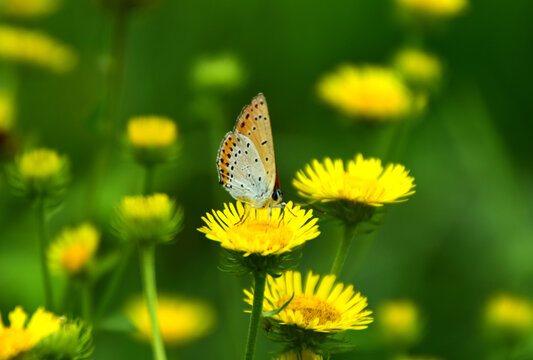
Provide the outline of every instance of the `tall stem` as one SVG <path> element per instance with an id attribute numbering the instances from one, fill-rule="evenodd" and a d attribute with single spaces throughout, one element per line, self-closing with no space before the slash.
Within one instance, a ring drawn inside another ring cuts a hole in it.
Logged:
<path id="1" fill-rule="evenodd" d="M 256 272 L 254 274 L 254 295 L 252 311 L 249 324 L 247 344 L 246 347 L 245 360 L 252 360 L 254 357 L 255 349 L 260 318 L 262 313 L 264 295 L 266 280 L 266 273 Z"/>
<path id="2" fill-rule="evenodd" d="M 38 233 L 38 242 L 40 257 L 40 261 L 42 277 L 44 287 L 45 297 L 45 305 L 48 310 L 54 310 L 53 298 L 52 291 L 51 280 L 47 262 L 46 254 L 47 240 L 47 229 L 45 215 L 45 210 L 44 199 L 41 198 L 37 200 L 36 209 L 36 213 Z"/>
<path id="3" fill-rule="evenodd" d="M 350 246 L 355 233 L 353 225 L 349 225 L 345 224 L 344 230 L 344 234 L 339 244 L 334 262 L 332 267 L 330 273 L 335 275 L 338 277 L 340 274 L 347 257 Z"/>
<path id="4" fill-rule="evenodd" d="M 144 171 L 144 175 L 142 187 L 142 194 L 145 195 L 149 194 L 152 190 L 153 189 L 154 173 L 154 165 L 147 164 L 143 164 Z"/>
<path id="5" fill-rule="evenodd" d="M 157 310 L 157 295 L 155 269 L 155 245 L 140 246 L 140 261 L 143 283 L 145 298 L 149 313 L 151 323 L 152 335 L 152 345 L 154 357 L 155 360 L 166 360 L 165 348 L 159 326 Z"/>
<path id="6" fill-rule="evenodd" d="M 84 320 L 90 323 L 92 322 L 93 308 L 93 297 L 92 286 L 88 279 L 82 279 L 81 285 L 82 307 L 82 313 Z"/>

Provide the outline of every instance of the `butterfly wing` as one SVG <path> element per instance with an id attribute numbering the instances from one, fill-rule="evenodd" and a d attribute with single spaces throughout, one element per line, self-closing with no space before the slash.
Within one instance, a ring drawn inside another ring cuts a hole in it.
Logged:
<path id="1" fill-rule="evenodd" d="M 248 137 L 254 145 L 265 170 L 268 188 L 271 196 L 277 181 L 276 165 L 273 140 L 270 119 L 266 99 L 261 93 L 252 99 L 251 103 L 243 108 L 234 128 L 234 132 L 242 134 Z"/>
<path id="2" fill-rule="evenodd" d="M 232 132 L 228 132 L 221 143 L 217 157 L 217 166 L 219 177 L 219 182 L 223 185 L 233 198 L 237 200 L 249 203 L 257 207 L 264 207 L 271 196 L 271 191 L 267 180 L 268 178 L 263 164 L 260 160 L 260 156 L 255 146 L 250 138 L 239 133 Z"/>

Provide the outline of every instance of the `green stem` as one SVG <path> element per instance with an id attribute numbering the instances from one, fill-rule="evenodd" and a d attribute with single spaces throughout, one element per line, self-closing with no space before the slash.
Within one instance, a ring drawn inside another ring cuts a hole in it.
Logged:
<path id="1" fill-rule="evenodd" d="M 48 310 L 54 310 L 53 298 L 52 291 L 51 280 L 47 262 L 46 252 L 47 244 L 47 227 L 46 225 L 44 199 L 40 198 L 42 199 L 38 199 L 36 206 L 36 211 L 38 234 L 38 244 L 39 248 L 42 278 L 44 287 L 45 297 L 45 305 Z"/>
<path id="2" fill-rule="evenodd" d="M 92 322 L 93 310 L 93 297 L 92 286 L 88 279 L 82 279 L 81 282 L 82 309 L 82 313 L 84 320 L 90 323 Z"/>
<path id="3" fill-rule="evenodd" d="M 252 360 L 254 356 L 255 349 L 260 318 L 262 313 L 264 295 L 266 280 L 266 274 L 261 272 L 254 272 L 254 294 L 252 311 L 250 319 L 246 349 L 245 360 Z"/>
<path id="4" fill-rule="evenodd" d="M 105 314 L 110 303 L 113 298 L 120 283 L 124 275 L 126 269 L 130 261 L 131 256 L 133 252 L 133 247 L 130 243 L 124 244 L 123 254 L 120 261 L 107 285 L 97 310 L 96 314 L 96 318 L 99 319 Z"/>
<path id="5" fill-rule="evenodd" d="M 151 322 L 152 336 L 152 345 L 154 357 L 155 360 L 166 360 L 165 348 L 159 326 L 157 310 L 157 295 L 155 269 L 155 245 L 140 246 L 140 260 L 143 283 L 145 298 L 149 313 Z"/>
<path id="6" fill-rule="evenodd" d="M 71 277 L 68 277 L 64 288 L 63 291 L 61 302 L 59 305 L 58 312 L 62 314 L 65 314 L 70 312 L 70 308 L 67 306 L 70 302 L 74 289 L 74 282 Z"/>
<path id="7" fill-rule="evenodd" d="M 153 189 L 154 173 L 154 165 L 146 164 L 143 165 L 144 171 L 144 175 L 142 187 L 142 194 L 145 195 L 149 194 L 152 190 Z"/>
<path id="8" fill-rule="evenodd" d="M 340 274 L 347 257 L 350 246 L 355 234 L 354 226 L 346 224 L 344 230 L 344 234 L 339 244 L 334 262 L 332 267 L 330 273 L 335 275 L 338 277 Z"/>

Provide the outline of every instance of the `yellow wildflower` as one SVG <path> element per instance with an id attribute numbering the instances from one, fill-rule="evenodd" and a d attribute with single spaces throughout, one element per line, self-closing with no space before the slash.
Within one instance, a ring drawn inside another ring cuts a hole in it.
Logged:
<path id="1" fill-rule="evenodd" d="M 177 135 L 177 125 L 170 119 L 165 117 L 155 116 L 144 116 L 140 117 L 135 117 L 130 120 L 128 124 L 128 138 L 130 143 L 135 147 L 150 148 L 155 148 L 166 147 L 175 142 Z"/>
<path id="2" fill-rule="evenodd" d="M 74 66 L 76 59 L 75 55 L 71 49 L 59 43 L 44 33 L 37 31 L 23 29 L 5 25 L 0 25 L 0 59 L 25 63 L 41 66 L 59 72 L 65 72 L 69 70 Z"/>
<path id="3" fill-rule="evenodd" d="M 405 77 L 407 81 L 415 85 L 422 85 L 430 88 L 440 81 L 442 74 L 442 66 L 439 59 L 435 56 L 424 52 L 420 50 L 412 48 L 413 49 L 405 49 L 398 53 L 395 58 L 395 65 L 399 72 Z"/>
<path id="4" fill-rule="evenodd" d="M 522 298 L 518 296 L 510 294 L 501 293 L 493 296 L 488 300 L 485 310 L 485 318 L 488 328 L 495 333 L 523 335 L 530 332 L 533 328 L 533 303 L 528 299 Z"/>
<path id="5" fill-rule="evenodd" d="M 207 224 L 198 230 L 206 235 L 208 239 L 220 242 L 221 246 L 227 249 L 243 252 L 245 256 L 252 254 L 258 254 L 263 256 L 280 254 L 288 252 L 310 240 L 316 238 L 319 234 L 318 227 L 316 223 L 318 219 L 313 217 L 312 211 L 306 211 L 298 206 L 293 205 L 292 202 L 287 203 L 286 209 L 274 208 L 255 209 L 245 208 L 241 202 L 237 202 L 236 207 L 232 203 L 224 205 L 224 211 L 213 211 L 201 219 Z"/>
<path id="6" fill-rule="evenodd" d="M 44 148 L 32 150 L 23 154 L 18 161 L 18 168 L 21 174 L 24 178 L 31 179 L 42 180 L 47 179 L 59 174 L 64 166 L 63 161 L 55 151 Z"/>
<path id="7" fill-rule="evenodd" d="M 64 229 L 54 241 L 50 245 L 48 251 L 48 257 L 50 268 L 59 273 L 64 273 L 74 275 L 85 269 L 97 250 L 101 236 L 95 227 L 87 223 L 75 228 L 70 228 Z"/>
<path id="8" fill-rule="evenodd" d="M 156 193 L 152 195 L 142 196 L 127 196 L 122 199 L 120 204 L 117 209 L 116 227 L 124 240 L 133 240 L 141 242 L 166 242 L 171 241 L 179 230 L 182 222 L 183 214 L 181 208 L 176 208 L 175 202 L 169 198 L 166 194 Z"/>
<path id="9" fill-rule="evenodd" d="M 346 286 L 336 281 L 335 275 L 324 275 L 319 285 L 320 276 L 308 273 L 305 284 L 302 283 L 301 273 L 296 271 L 288 271 L 278 278 L 268 276 L 263 307 L 263 311 L 272 311 L 280 308 L 292 298 L 288 306 L 272 318 L 284 325 L 294 325 L 299 328 L 317 332 L 332 333 L 348 330 L 357 330 L 366 329 L 373 320 L 370 316 L 373 312 L 365 309 L 367 305 L 367 299 L 360 294 L 355 292 L 352 285 Z M 245 301 L 252 306 L 254 295 L 251 291 L 245 290 Z"/>
<path id="10" fill-rule="evenodd" d="M 406 115 L 411 111 L 412 103 L 412 94 L 401 78 L 391 69 L 375 66 L 363 66 L 343 65 L 335 72 L 325 76 L 318 82 L 318 91 L 322 100 L 347 114 L 365 119 L 380 120 L 393 120 Z"/>
<path id="11" fill-rule="evenodd" d="M 2 322 L 0 317 L 0 360 L 6 360 L 11 359 L 24 352 L 29 350 L 34 346 L 42 339 L 59 330 L 61 323 L 60 318 L 51 313 L 47 312 L 42 308 L 38 308 L 27 324 L 28 316 L 21 307 L 16 307 L 9 315 L 10 326 L 6 327 Z"/>
<path id="12" fill-rule="evenodd" d="M 406 345 L 411 344 L 417 340 L 420 334 L 420 317 L 418 309 L 412 301 L 407 300 L 385 301 L 378 309 L 377 321 L 386 340 L 393 343 Z"/>
<path id="13" fill-rule="evenodd" d="M 326 158 L 322 163 L 315 159 L 312 164 L 306 166 L 305 171 L 301 170 L 297 172 L 296 179 L 292 182 L 301 195 L 314 201 L 327 202 L 342 200 L 374 206 L 380 206 L 384 204 L 398 202 L 403 200 L 414 192 L 414 178 L 409 176 L 407 171 L 403 165 L 395 164 L 390 164 L 384 169 L 380 160 L 375 158 L 364 159 L 362 155 L 358 154 L 355 159 L 348 162 L 346 168 L 342 160 Z"/>
<path id="14" fill-rule="evenodd" d="M 168 344 L 177 345 L 189 342 L 202 337 L 209 333 L 213 328 L 216 318 L 214 310 L 211 305 L 202 301 L 195 299 L 188 299 L 176 296 L 159 296 L 157 309 L 159 324 L 164 342 Z M 138 331 L 138 335 L 143 339 L 150 340 L 152 332 L 150 319 L 146 303 L 143 298 L 139 296 L 128 303 L 125 310 L 128 317 Z"/>

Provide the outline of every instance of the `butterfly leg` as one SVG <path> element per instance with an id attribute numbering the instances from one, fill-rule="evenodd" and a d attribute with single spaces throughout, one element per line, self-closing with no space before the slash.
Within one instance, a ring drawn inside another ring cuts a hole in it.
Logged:
<path id="1" fill-rule="evenodd" d="M 248 218 L 250 211 L 250 206 L 245 206 L 244 207 L 244 212 L 237 223 L 233 224 L 236 226 L 236 225 L 240 225 L 244 223 L 244 221 Z M 244 204 L 246 205 L 246 203 Z"/>
<path id="2" fill-rule="evenodd" d="M 271 217 L 272 213 L 272 207 L 268 207 L 269 211 L 269 215 L 268 217 L 267 224 L 265 232 L 267 232 L 269 227 Z"/>

